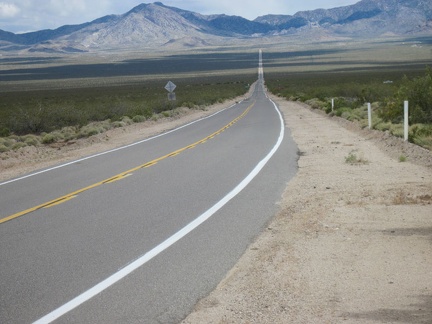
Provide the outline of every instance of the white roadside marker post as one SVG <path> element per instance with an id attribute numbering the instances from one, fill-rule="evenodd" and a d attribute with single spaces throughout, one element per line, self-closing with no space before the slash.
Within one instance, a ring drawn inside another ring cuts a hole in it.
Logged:
<path id="1" fill-rule="evenodd" d="M 408 141 L 409 123 L 408 116 L 409 118 L 409 106 L 408 101 L 404 101 L 404 140 L 407 141 Z"/>
<path id="2" fill-rule="evenodd" d="M 368 111 L 368 121 L 369 129 L 372 129 L 372 115 L 371 104 L 369 103 L 367 103 Z"/>

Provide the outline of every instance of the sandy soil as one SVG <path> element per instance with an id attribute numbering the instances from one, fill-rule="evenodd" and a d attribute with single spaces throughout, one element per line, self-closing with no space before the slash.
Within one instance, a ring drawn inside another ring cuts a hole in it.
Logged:
<path id="1" fill-rule="evenodd" d="M 359 129 L 356 125 L 337 118 L 330 118 L 297 103 L 283 101 L 275 98 L 284 114 L 285 119 L 300 150 L 299 170 L 295 178 L 289 182 L 281 202 L 281 210 L 265 231 L 249 248 L 233 269 L 211 294 L 197 304 L 193 313 L 184 320 L 183 324 L 204 323 L 432 323 L 432 153 L 383 133 Z M 359 159 L 358 163 L 347 163 L 346 159 L 351 153 Z M 408 156 L 408 162 L 398 162 L 401 155 Z"/>
<path id="2" fill-rule="evenodd" d="M 384 133 L 360 129 L 355 124 L 336 118 L 330 118 L 301 104 L 273 98 L 279 104 L 291 133 L 299 148 L 299 169 L 295 178 L 289 182 L 280 203 L 281 209 L 267 228 L 248 249 L 236 265 L 212 293 L 197 304 L 194 312 L 184 320 L 183 324 L 204 323 L 432 323 L 432 153 Z M 44 167 L 102 151 L 165 131 L 228 106 L 232 102 L 212 107 L 205 111 L 184 110 L 182 118 L 129 126 L 66 145 L 22 149 L 17 152 L 0 154 L 0 180 L 4 180 Z M 350 154 L 357 157 L 358 163 L 347 163 L 346 159 Z M 407 156 L 407 162 L 398 162 L 401 155 Z"/>

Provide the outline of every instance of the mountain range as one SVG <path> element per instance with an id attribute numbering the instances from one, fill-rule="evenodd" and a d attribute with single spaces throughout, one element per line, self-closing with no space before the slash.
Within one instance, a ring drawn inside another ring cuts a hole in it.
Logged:
<path id="1" fill-rule="evenodd" d="M 321 9 L 297 12 L 293 15 L 269 15 L 261 16 L 252 21 L 239 16 L 219 15 L 205 15 L 165 5 L 160 2 L 139 5 L 123 15 L 109 15 L 80 25 L 66 25 L 53 30 L 44 30 L 17 35 L 0 29 L 0 52 L 13 52 L 17 51 L 55 53 L 61 52 L 70 53 L 103 50 L 130 49 L 192 48 L 223 44 L 238 39 L 259 39 L 263 37 L 270 38 L 275 36 L 308 35 L 320 34 L 332 37 L 371 38 L 369 37 L 432 35 L 432 0 L 361 0 L 357 4 L 330 9 Z"/>

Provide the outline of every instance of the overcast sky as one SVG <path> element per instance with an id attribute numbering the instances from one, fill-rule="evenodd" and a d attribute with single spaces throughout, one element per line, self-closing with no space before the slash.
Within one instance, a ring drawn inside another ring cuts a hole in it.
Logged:
<path id="1" fill-rule="evenodd" d="M 26 32 L 44 29 L 54 29 L 67 24 L 81 24 L 109 14 L 123 14 L 142 2 L 149 3 L 155 1 L 129 0 L 0 0 L 0 29 L 16 33 Z M 260 16 L 268 14 L 287 14 L 291 15 L 299 11 L 323 8 L 331 8 L 353 4 L 360 0 L 166 0 L 161 2 L 167 5 L 203 14 L 218 14 L 237 15 L 252 20 Z"/>

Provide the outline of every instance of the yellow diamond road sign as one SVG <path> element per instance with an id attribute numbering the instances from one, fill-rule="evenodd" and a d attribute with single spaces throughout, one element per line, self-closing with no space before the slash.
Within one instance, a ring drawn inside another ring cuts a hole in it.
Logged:
<path id="1" fill-rule="evenodd" d="M 171 93 L 172 92 L 175 90 L 176 86 L 173 82 L 170 81 L 166 84 L 165 89 Z"/>

